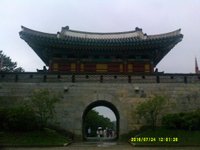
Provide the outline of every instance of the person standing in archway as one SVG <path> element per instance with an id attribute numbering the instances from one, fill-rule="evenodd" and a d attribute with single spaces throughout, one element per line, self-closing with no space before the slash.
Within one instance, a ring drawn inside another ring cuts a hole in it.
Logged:
<path id="1" fill-rule="evenodd" d="M 91 128 L 89 126 L 88 131 L 88 137 L 92 136 L 91 135 Z"/>
<path id="2" fill-rule="evenodd" d="M 107 130 L 105 128 L 103 131 L 103 137 L 106 138 L 107 136 Z"/>
<path id="3" fill-rule="evenodd" d="M 100 132 L 98 128 L 96 132 L 98 138 L 100 138 Z"/>
<path id="4" fill-rule="evenodd" d="M 103 130 L 101 128 L 99 132 L 100 133 L 100 137 L 103 137 Z"/>
<path id="5" fill-rule="evenodd" d="M 112 135 L 113 139 L 115 136 L 115 132 L 116 131 L 112 130 Z"/>

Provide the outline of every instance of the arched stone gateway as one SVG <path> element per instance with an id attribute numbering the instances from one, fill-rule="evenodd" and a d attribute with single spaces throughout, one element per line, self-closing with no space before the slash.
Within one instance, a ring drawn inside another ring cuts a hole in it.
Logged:
<path id="1" fill-rule="evenodd" d="M 119 137 L 120 128 L 119 127 L 120 123 L 119 125 L 120 116 L 119 112 L 115 106 L 110 102 L 103 100 L 99 100 L 95 101 L 89 104 L 85 109 L 82 116 L 82 134 L 83 140 L 87 140 L 85 130 L 85 119 L 89 111 L 94 108 L 98 106 L 103 106 L 107 107 L 112 110 L 116 117 L 116 138 L 114 139 L 118 139 Z"/>

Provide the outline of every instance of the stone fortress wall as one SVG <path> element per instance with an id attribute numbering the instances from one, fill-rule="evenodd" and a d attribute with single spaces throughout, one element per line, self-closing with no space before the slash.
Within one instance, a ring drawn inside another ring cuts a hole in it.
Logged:
<path id="1" fill-rule="evenodd" d="M 33 89 L 45 88 L 62 94 L 62 99 L 56 106 L 56 120 L 59 124 L 59 126 L 74 133 L 81 138 L 82 134 L 82 117 L 87 106 L 94 102 L 101 100 L 107 101 L 113 104 L 119 112 L 119 135 L 121 135 L 139 127 L 141 125 L 134 115 L 134 111 L 138 103 L 146 100 L 150 96 L 156 94 L 164 95 L 169 99 L 168 104 L 163 111 L 167 113 L 191 111 L 200 108 L 200 76 L 193 74 L 174 74 L 140 75 L 76 75 L 56 74 L 34 73 L 22 73 L 14 74 L 16 73 L 2 74 L 0 76 L 0 97 L 1 105 L 8 107 L 12 107 L 27 100 L 25 99 L 32 94 Z"/>

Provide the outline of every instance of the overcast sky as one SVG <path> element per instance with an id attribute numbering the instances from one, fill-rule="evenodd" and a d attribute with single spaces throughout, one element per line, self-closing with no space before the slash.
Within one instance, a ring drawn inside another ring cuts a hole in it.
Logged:
<path id="1" fill-rule="evenodd" d="M 62 29 L 60 28 L 67 25 L 71 28 L 69 29 L 93 32 L 117 32 L 133 30 L 137 27 L 142 28 L 144 33 L 151 34 L 157 34 L 169 32 L 181 28 L 184 36 L 183 40 L 170 51 L 158 65 L 159 70 L 172 73 L 189 73 L 194 72 L 194 60 L 196 55 L 200 65 L 200 0 L 0 0 L 0 50 L 3 50 L 4 54 L 9 56 L 27 71 L 36 71 L 37 68 L 42 68 L 44 64 L 29 46 L 20 38 L 18 33 L 21 29 L 21 25 L 36 30 L 49 33 L 56 33 Z"/>
<path id="2" fill-rule="evenodd" d="M 99 107 L 94 107 L 93 109 L 98 112 L 99 112 L 100 115 L 104 115 L 103 116 L 108 118 L 112 121 L 116 121 L 116 117 L 114 113 L 110 108 L 103 106 L 97 106 Z"/>

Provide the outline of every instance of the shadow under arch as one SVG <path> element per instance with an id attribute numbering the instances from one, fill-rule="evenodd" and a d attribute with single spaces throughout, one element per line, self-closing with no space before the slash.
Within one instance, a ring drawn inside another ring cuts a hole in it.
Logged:
<path id="1" fill-rule="evenodd" d="M 87 115 L 88 112 L 95 107 L 102 106 L 108 107 L 108 108 L 112 110 L 116 117 L 116 136 L 115 140 L 117 140 L 119 137 L 119 123 L 120 117 L 119 112 L 115 106 L 110 102 L 103 100 L 97 100 L 97 101 L 90 103 L 85 109 L 82 116 L 82 134 L 83 140 L 87 140 L 85 130 L 85 119 Z"/>

